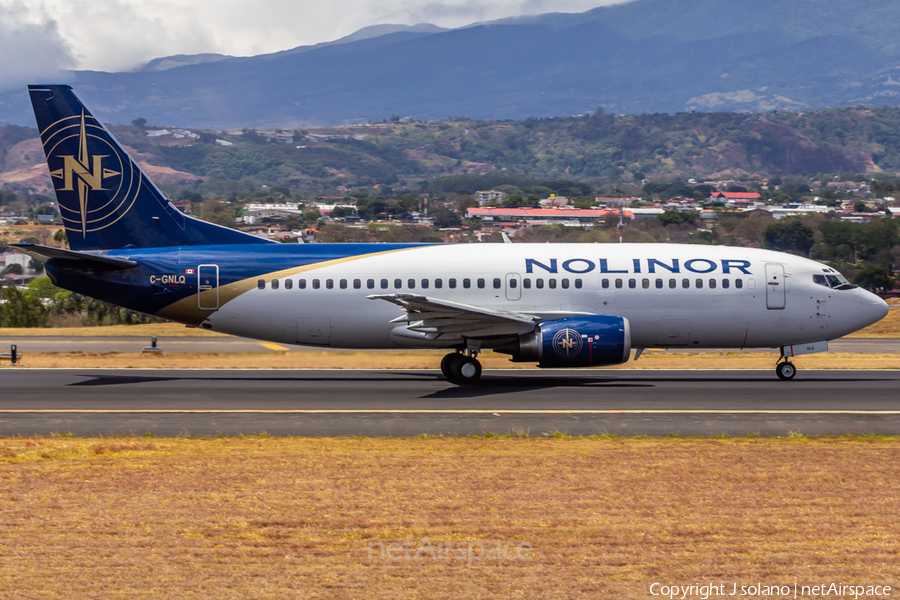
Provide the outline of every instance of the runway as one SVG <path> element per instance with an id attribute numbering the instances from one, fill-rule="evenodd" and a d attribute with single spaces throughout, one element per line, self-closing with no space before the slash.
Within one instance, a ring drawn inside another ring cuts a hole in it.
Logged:
<path id="1" fill-rule="evenodd" d="M 569 434 L 783 436 L 791 433 L 900 435 L 900 371 L 800 371 L 794 381 L 782 382 L 770 371 L 649 371 L 618 370 L 562 371 L 488 371 L 479 386 L 460 388 L 445 382 L 438 371 L 294 370 L 71 370 L 7 369 L 0 372 L 0 435 L 100 434 L 209 435 L 225 434 L 410 436 L 415 435 L 529 434 L 536 435 Z"/>

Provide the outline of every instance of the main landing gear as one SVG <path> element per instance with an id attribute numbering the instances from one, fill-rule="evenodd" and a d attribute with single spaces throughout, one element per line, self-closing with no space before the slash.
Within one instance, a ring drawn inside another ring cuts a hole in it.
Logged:
<path id="1" fill-rule="evenodd" d="M 459 352 L 450 353 L 443 358 L 441 362 L 441 371 L 447 378 L 451 382 L 458 385 L 465 385 L 472 384 L 478 381 L 482 373 L 482 366 L 478 360 L 476 352 L 467 350 L 465 353 Z"/>
<path id="2" fill-rule="evenodd" d="M 789 361 L 782 349 L 782 354 L 779 360 L 776 364 L 776 373 L 780 380 L 792 380 L 796 374 L 796 367 L 791 363 Z"/>

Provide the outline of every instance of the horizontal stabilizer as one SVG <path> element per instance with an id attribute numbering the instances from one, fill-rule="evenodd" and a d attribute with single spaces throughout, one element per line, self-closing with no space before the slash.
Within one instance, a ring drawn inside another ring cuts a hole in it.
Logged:
<path id="1" fill-rule="evenodd" d="M 10 244 L 22 252 L 44 263 L 48 263 L 52 266 L 80 270 L 105 271 L 126 270 L 138 266 L 137 262 L 126 259 L 93 254 L 92 253 L 76 251 L 34 244 L 24 244 Z"/>

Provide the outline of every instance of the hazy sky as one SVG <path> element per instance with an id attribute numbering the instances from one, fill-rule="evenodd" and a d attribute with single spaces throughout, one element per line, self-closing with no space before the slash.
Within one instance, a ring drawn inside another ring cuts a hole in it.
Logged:
<path id="1" fill-rule="evenodd" d="M 546 12 L 581 12 L 600 5 L 614 3 L 621 0 L 202 0 L 94 0 L 90 2 L 67 0 L 0 0 L 0 85 L 51 76 L 60 69 L 71 68 L 113 71 L 128 70 L 159 56 L 211 52 L 234 55 L 256 55 L 336 39 L 369 25 L 388 23 L 412 24 L 426 22 L 446 27 L 457 27 L 479 21 Z"/>

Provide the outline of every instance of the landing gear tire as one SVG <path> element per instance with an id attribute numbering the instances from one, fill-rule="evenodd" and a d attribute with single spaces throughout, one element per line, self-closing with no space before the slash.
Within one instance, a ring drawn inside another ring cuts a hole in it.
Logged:
<path id="1" fill-rule="evenodd" d="M 780 380 L 792 380 L 796 374 L 796 367 L 792 363 L 788 362 L 781 362 L 776 367 L 776 373 Z"/>
<path id="2" fill-rule="evenodd" d="M 452 381 L 453 377 L 451 366 L 453 362 L 457 357 L 462 355 L 455 353 L 451 353 L 444 356 L 441 362 L 440 368 L 442 373 L 447 379 Z"/>
<path id="3" fill-rule="evenodd" d="M 468 385 L 476 383 L 480 379 L 482 372 L 482 367 L 477 359 L 464 355 L 457 355 L 458 358 L 450 362 L 451 381 L 459 385 Z"/>

